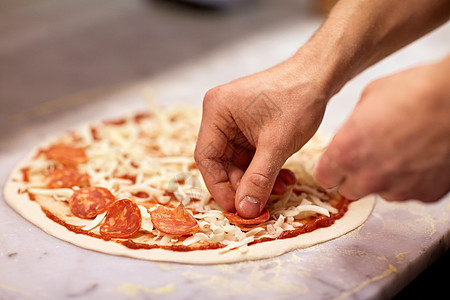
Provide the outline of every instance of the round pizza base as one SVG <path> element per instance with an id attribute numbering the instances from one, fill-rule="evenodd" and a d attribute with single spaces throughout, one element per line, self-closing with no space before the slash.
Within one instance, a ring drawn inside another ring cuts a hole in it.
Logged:
<path id="1" fill-rule="evenodd" d="M 180 252 L 160 249 L 131 249 L 112 241 L 107 241 L 80 234 L 76 234 L 48 218 L 41 209 L 38 203 L 30 201 L 27 194 L 18 194 L 18 189 L 23 189 L 23 185 L 12 178 L 21 178 L 20 167 L 25 163 L 20 163 L 12 173 L 4 188 L 4 196 L 7 203 L 23 217 L 47 233 L 51 235 L 80 247 L 108 254 L 124 256 L 147 260 L 195 264 L 211 264 L 230 263 L 274 257 L 293 250 L 305 248 L 337 238 L 355 229 L 364 223 L 371 213 L 375 203 L 375 196 L 371 195 L 350 204 L 347 212 L 331 226 L 322 228 L 291 238 L 283 239 L 260 243 L 249 246 L 248 251 L 243 254 L 239 249 L 220 254 L 219 249 Z"/>

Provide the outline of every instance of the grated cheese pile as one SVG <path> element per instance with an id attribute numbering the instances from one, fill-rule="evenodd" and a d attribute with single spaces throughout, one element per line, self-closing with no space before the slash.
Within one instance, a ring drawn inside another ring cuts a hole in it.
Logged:
<path id="1" fill-rule="evenodd" d="M 200 112 L 190 107 L 180 105 L 169 109 L 162 109 L 154 106 L 147 117 L 137 119 L 136 115 L 131 115 L 123 119 L 109 122 L 89 124 L 51 143 L 70 143 L 86 150 L 88 163 L 78 165 L 78 171 L 89 174 L 91 186 L 99 186 L 107 188 L 119 199 L 126 198 L 134 200 L 139 206 L 142 217 L 141 231 L 146 233 L 137 240 L 149 244 L 195 246 L 204 244 L 217 243 L 221 245 L 220 254 L 236 249 L 244 253 L 248 250 L 248 244 L 262 238 L 278 238 L 285 230 L 293 230 L 302 226 L 302 220 L 314 215 L 329 215 L 338 211 L 328 203 L 330 195 L 320 191 L 312 176 L 313 165 L 325 144 L 316 136 L 300 151 L 288 160 L 285 167 L 291 169 L 296 175 L 298 180 L 296 184 L 290 187 L 284 195 L 271 195 L 267 205 L 271 217 L 268 221 L 256 226 L 235 226 L 224 215 L 221 209 L 212 199 L 195 164 L 193 156 L 200 119 Z M 149 212 L 159 205 L 177 206 L 181 202 L 199 223 L 199 231 L 189 236 L 175 236 L 162 233 L 153 226 Z M 47 189 L 41 175 L 55 167 L 56 163 L 41 155 L 29 161 L 28 166 L 31 180 L 27 185 L 26 191 L 41 197 L 51 198 L 55 202 L 66 203 L 72 194 L 78 187 L 54 189 Z M 104 219 L 106 213 L 102 213 L 92 220 L 69 218 L 67 221 L 86 230 L 96 231 Z"/>

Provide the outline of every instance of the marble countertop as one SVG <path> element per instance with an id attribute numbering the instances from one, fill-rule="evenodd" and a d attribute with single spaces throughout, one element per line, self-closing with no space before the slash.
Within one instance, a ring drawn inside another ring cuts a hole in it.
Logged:
<path id="1" fill-rule="evenodd" d="M 394 295 L 450 247 L 450 200 L 448 196 L 437 203 L 427 205 L 412 201 L 404 203 L 389 203 L 379 198 L 372 214 L 363 226 L 340 238 L 306 249 L 294 251 L 272 259 L 224 265 L 201 266 L 143 261 L 129 258 L 111 256 L 79 248 L 50 236 L 23 219 L 0 199 L 0 295 L 7 299 L 56 299 L 69 298 L 92 299 L 168 298 L 185 299 L 201 298 L 268 299 L 283 299 L 303 296 L 308 299 L 386 299 Z M 273 65 L 294 52 L 317 29 L 318 23 L 313 21 L 292 24 L 242 41 L 195 61 L 190 62 L 142 82 L 125 87 L 82 92 L 66 99 L 66 103 L 73 101 L 84 101 L 82 108 L 65 110 L 48 119 L 36 121 L 24 127 L 15 135 L 2 140 L 0 180 L 2 187 L 11 169 L 46 135 L 61 133 L 81 123 L 116 116 L 145 108 L 144 94 L 150 90 L 156 102 L 169 105 L 180 101 L 199 106 L 204 93 L 210 87 Z M 332 133 L 351 111 L 365 85 L 376 78 L 415 64 L 437 59 L 448 53 L 446 38 L 450 35 L 450 23 L 368 70 L 350 82 L 330 103 L 321 130 Z M 48 103 L 45 109 L 52 109 Z"/>

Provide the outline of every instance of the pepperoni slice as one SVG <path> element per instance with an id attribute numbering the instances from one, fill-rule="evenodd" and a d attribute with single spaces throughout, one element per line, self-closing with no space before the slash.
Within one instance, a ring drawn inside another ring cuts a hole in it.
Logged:
<path id="1" fill-rule="evenodd" d="M 198 230 L 199 228 L 198 224 L 194 217 L 186 210 L 182 204 L 175 208 L 171 208 L 164 206 L 158 206 L 154 211 L 149 211 L 153 225 L 159 230 L 164 233 L 168 234 L 177 235 L 183 235 L 190 234 Z"/>
<path id="2" fill-rule="evenodd" d="M 78 186 L 80 187 L 89 185 L 89 175 L 84 173 L 84 174 L 79 173 L 76 169 L 68 167 L 63 167 L 61 168 L 55 169 L 49 173 L 46 177 L 47 183 L 47 188 L 70 188 L 74 186 Z"/>
<path id="3" fill-rule="evenodd" d="M 83 218 L 92 218 L 96 216 L 101 213 L 105 212 L 112 203 L 116 200 L 114 196 L 108 189 L 101 187 L 84 187 L 75 191 L 69 200 L 69 205 L 72 213 L 78 217 Z"/>
<path id="4" fill-rule="evenodd" d="M 260 215 L 256 218 L 248 219 L 242 217 L 236 213 L 224 212 L 223 213 L 228 220 L 232 223 L 234 224 L 245 225 L 254 225 L 262 223 L 266 221 L 270 218 L 270 214 L 266 207 L 264 208 Z"/>
<path id="5" fill-rule="evenodd" d="M 46 150 L 42 151 L 46 156 L 49 159 L 57 161 L 65 165 L 71 166 L 84 163 L 87 161 L 87 156 L 85 150 L 81 148 L 70 145 L 64 144 L 58 144 L 52 146 Z"/>
<path id="6" fill-rule="evenodd" d="M 105 219 L 103 223 L 100 227 L 100 235 L 110 238 L 127 238 L 132 236 L 140 229 L 142 222 L 142 218 L 140 210 L 137 204 L 136 204 L 131 200 L 127 199 L 123 199 L 117 201 L 110 206 L 106 214 Z"/>

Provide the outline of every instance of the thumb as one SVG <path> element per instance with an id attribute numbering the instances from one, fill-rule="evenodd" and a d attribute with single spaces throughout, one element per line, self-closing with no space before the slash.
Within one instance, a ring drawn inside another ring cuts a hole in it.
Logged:
<path id="1" fill-rule="evenodd" d="M 269 147 L 258 147 L 251 162 L 240 181 L 236 191 L 235 204 L 238 214 L 245 218 L 254 218 L 258 216 L 264 207 L 271 193 L 274 184 L 281 167 L 286 159 L 278 153 L 268 150 Z"/>

